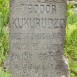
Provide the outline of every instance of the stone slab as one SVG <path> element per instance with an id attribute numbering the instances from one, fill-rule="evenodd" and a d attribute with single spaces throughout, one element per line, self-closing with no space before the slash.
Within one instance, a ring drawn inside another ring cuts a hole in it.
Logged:
<path id="1" fill-rule="evenodd" d="M 10 7 L 10 52 L 4 65 L 6 68 L 6 70 L 10 70 L 12 73 L 12 77 L 68 77 L 68 67 L 64 57 L 64 51 L 65 37 L 66 19 L 66 1 L 64 0 L 11 0 Z"/>

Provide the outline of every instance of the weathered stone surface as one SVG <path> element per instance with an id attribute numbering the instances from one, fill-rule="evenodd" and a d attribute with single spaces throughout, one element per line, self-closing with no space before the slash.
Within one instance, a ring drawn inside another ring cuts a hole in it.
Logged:
<path id="1" fill-rule="evenodd" d="M 4 65 L 5 68 L 6 66 L 6 70 L 10 70 L 12 73 L 12 77 L 68 77 L 68 67 L 64 57 L 64 48 L 65 36 L 66 18 L 66 4 L 65 0 L 11 0 L 10 9 L 10 52 L 6 61 Z"/>

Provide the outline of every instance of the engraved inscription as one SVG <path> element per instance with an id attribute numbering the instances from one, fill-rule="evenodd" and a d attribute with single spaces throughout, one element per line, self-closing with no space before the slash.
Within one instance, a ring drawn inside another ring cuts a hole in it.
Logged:
<path id="1" fill-rule="evenodd" d="M 12 26 L 10 27 L 15 28 L 26 28 L 24 29 L 31 28 L 51 28 L 49 29 L 55 28 L 59 28 L 59 26 L 62 30 L 64 27 L 65 19 L 61 19 L 55 18 L 54 19 L 50 18 L 12 18 Z"/>
<path id="2" fill-rule="evenodd" d="M 56 5 L 52 4 L 54 5 L 46 4 L 39 4 L 41 5 L 35 4 L 36 5 L 32 4 L 26 4 L 22 3 L 21 6 L 24 6 L 22 7 L 30 13 L 49 13 L 53 14 L 51 13 L 56 13 Z"/>

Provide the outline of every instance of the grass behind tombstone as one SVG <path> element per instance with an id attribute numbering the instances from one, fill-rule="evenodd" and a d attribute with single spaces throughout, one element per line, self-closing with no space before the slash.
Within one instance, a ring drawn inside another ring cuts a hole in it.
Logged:
<path id="1" fill-rule="evenodd" d="M 10 77 L 11 76 L 10 72 L 4 72 L 1 68 L 0 73 L 0 77 Z"/>
<path id="2" fill-rule="evenodd" d="M 68 7 L 67 16 L 67 20 L 66 33 L 66 40 L 65 51 L 65 55 L 67 56 L 69 63 L 69 65 L 70 69 L 69 67 L 70 72 L 70 76 L 73 77 L 77 77 L 77 16 L 74 11 L 74 7 L 75 7 L 73 4 L 69 4 Z M 76 8 L 77 8 L 77 7 L 76 7 Z"/>

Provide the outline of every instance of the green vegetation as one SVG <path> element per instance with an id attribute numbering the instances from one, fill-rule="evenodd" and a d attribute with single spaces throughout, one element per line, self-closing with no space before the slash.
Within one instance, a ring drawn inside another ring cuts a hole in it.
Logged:
<path id="1" fill-rule="evenodd" d="M 7 26 L 7 24 L 9 21 L 9 0 L 0 0 L 0 37 L 4 34 L 3 27 L 6 26 Z"/>
<path id="2" fill-rule="evenodd" d="M 66 39 L 65 52 L 65 56 L 68 58 L 70 69 L 69 68 L 70 72 L 71 77 L 77 77 L 77 17 L 73 9 L 75 6 L 71 4 L 70 4 L 66 7 L 68 8 L 67 15 L 67 19 L 66 34 Z M 10 77 L 10 73 L 8 72 L 4 72 L 3 69 L 3 64 L 9 51 L 9 23 L 8 25 L 9 21 L 9 0 L 0 0 L 0 77 Z"/>
<path id="3" fill-rule="evenodd" d="M 70 72 L 71 77 L 77 77 L 77 16 L 74 11 L 74 8 L 75 6 L 71 4 L 68 5 L 67 17 L 68 15 L 67 21 L 66 34 L 66 41 L 65 50 L 65 54 L 67 57 L 69 62 Z"/>
<path id="4" fill-rule="evenodd" d="M 10 77 L 10 73 L 9 72 L 5 72 L 1 70 L 0 71 L 0 77 Z"/>
<path id="5" fill-rule="evenodd" d="M 6 56 L 9 51 L 9 41 L 8 32 L 6 30 L 7 26 L 8 28 L 9 18 L 9 0 L 0 0 L 0 66 L 2 66 L 3 62 L 4 61 Z"/>
<path id="6" fill-rule="evenodd" d="M 0 0 L 0 77 L 10 77 L 10 74 L 8 72 L 4 72 L 3 69 L 3 65 L 4 61 L 6 58 L 7 54 L 9 51 L 9 36 L 7 28 L 9 27 L 8 22 L 9 24 L 9 0 Z"/>

